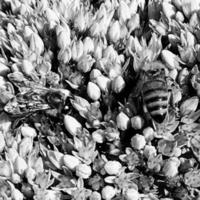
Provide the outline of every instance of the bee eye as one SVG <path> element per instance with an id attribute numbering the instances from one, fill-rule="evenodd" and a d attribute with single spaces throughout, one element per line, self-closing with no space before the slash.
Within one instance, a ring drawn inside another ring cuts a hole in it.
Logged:
<path id="1" fill-rule="evenodd" d="M 63 102 L 63 98 L 61 94 L 59 93 L 51 93 L 47 95 L 47 101 L 52 105 L 56 107 L 60 105 L 58 104 L 62 104 Z"/>

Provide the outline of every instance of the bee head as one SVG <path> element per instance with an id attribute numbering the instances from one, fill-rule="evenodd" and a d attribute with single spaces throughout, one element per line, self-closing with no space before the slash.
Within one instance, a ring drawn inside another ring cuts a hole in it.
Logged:
<path id="1" fill-rule="evenodd" d="M 63 104 L 64 104 L 64 98 L 63 94 L 59 91 L 49 91 L 51 92 L 47 93 L 46 97 L 47 101 L 51 106 L 56 108 Z"/>
<path id="2" fill-rule="evenodd" d="M 165 76 L 167 68 L 160 62 L 156 61 L 157 62 L 152 62 L 145 65 L 143 68 L 144 72 L 148 75 L 147 76 L 154 78 L 153 77 L 161 76 Z"/>

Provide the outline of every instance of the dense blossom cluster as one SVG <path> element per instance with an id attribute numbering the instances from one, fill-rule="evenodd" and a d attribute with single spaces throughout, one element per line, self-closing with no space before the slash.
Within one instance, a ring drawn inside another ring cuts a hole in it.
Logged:
<path id="1" fill-rule="evenodd" d="M 60 200 L 64 199 L 81 200 L 180 200 L 200 199 L 200 172 L 199 168 L 200 156 L 200 112 L 199 108 L 200 86 L 200 73 L 199 69 L 200 55 L 200 0 L 104 0 L 100 1 L 68 0 L 1 0 L 0 5 L 0 156 L 0 199 L 12 200 Z M 159 127 L 146 119 L 145 113 L 138 109 L 136 101 L 129 97 L 137 83 L 136 78 L 141 69 L 148 70 L 148 63 L 160 60 L 166 67 L 166 75 L 172 82 L 172 103 L 176 112 L 175 116 L 168 112 L 168 122 Z"/>

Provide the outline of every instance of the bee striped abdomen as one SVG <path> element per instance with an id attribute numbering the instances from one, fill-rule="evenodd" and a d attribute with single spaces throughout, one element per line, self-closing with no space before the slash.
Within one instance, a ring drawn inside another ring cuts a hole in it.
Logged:
<path id="1" fill-rule="evenodd" d="M 153 81 L 149 81 L 144 84 L 142 94 L 143 92 L 143 100 L 149 113 L 154 120 L 159 123 L 160 123 L 164 120 L 168 110 L 168 100 L 169 94 L 167 89 L 166 84 L 163 80 L 151 80 Z"/>

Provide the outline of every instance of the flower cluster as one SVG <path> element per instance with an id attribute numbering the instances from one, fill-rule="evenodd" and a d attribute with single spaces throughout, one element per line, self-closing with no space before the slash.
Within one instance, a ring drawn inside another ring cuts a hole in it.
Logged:
<path id="1" fill-rule="evenodd" d="M 54 1 L 48 0 L 2 0 L 0 4 L 0 151 L 0 199 L 8 199 L 19 200 L 27 199 L 42 200 L 59 200 L 63 199 L 84 200 L 115 200 L 119 199 L 132 200 L 147 200 L 200 199 L 200 174 L 199 166 L 200 158 L 200 112 L 199 108 L 200 86 L 200 39 L 199 16 L 200 4 L 199 0 L 105 0 L 101 1 L 67 0 Z M 148 120 L 148 112 L 140 111 L 137 101 L 133 98 L 139 70 L 148 70 L 152 67 L 149 63 L 159 61 L 165 65 L 166 79 L 171 87 L 169 108 L 165 123 L 158 124 Z"/>

